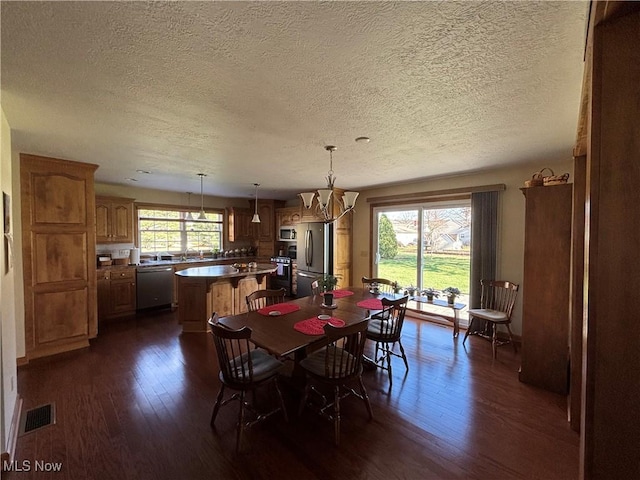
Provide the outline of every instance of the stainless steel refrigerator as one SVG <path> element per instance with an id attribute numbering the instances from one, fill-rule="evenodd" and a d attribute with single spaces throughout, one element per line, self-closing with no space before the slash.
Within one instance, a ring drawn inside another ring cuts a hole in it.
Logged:
<path id="1" fill-rule="evenodd" d="M 332 225 L 319 222 L 313 222 L 311 223 L 303 223 L 298 226 L 297 245 L 297 297 L 308 296 L 312 294 L 311 283 L 323 274 L 333 274 L 333 256 Z"/>

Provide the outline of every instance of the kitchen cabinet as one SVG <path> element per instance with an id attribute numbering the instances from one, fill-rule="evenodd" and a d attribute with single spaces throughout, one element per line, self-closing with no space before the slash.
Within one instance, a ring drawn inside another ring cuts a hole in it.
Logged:
<path id="1" fill-rule="evenodd" d="M 133 199 L 113 197 L 96 196 L 95 204 L 96 232 L 96 242 L 100 244 L 105 243 L 134 243 L 134 210 Z"/>
<path id="2" fill-rule="evenodd" d="M 569 345 L 570 264 L 571 246 L 572 195 L 572 184 L 521 189 L 525 196 L 525 229 L 522 325 L 522 343 L 520 380 L 546 390 L 566 395 L 568 389 Z"/>
<path id="3" fill-rule="evenodd" d="M 251 219 L 252 221 L 253 214 L 252 210 L 245 208 L 240 208 L 232 207 L 228 209 L 228 238 L 230 242 L 243 241 L 248 241 L 253 239 L 254 234 Z"/>
<path id="4" fill-rule="evenodd" d="M 110 286 L 110 271 L 106 269 L 99 269 L 97 272 L 97 306 L 98 320 L 103 320 L 109 316 L 110 308 L 110 294 L 109 290 Z"/>
<path id="5" fill-rule="evenodd" d="M 258 246 L 258 255 L 263 256 L 270 256 L 275 254 L 275 243 L 277 239 L 276 226 L 276 209 L 284 206 L 284 201 L 274 200 L 262 200 L 258 199 L 258 213 L 260 217 L 260 223 L 252 224 L 254 229 L 254 238 L 257 242 Z M 255 208 L 255 200 L 250 202 L 252 212 Z"/>
<path id="6" fill-rule="evenodd" d="M 284 205 L 284 201 L 270 200 L 262 200 L 258 199 L 258 213 L 260 217 L 260 223 L 253 224 L 255 229 L 255 237 L 258 241 L 267 242 L 272 242 L 276 240 L 276 210 Z M 252 212 L 255 208 L 255 201 L 250 202 Z"/>
<path id="7" fill-rule="evenodd" d="M 318 204 L 318 198 L 317 194 L 313 197 L 312 205 L 309 209 L 305 208 L 303 201 L 300 198 L 300 222 L 320 222 L 324 221 L 324 217 L 319 213 Z"/>
<path id="8" fill-rule="evenodd" d="M 97 165 L 24 154 L 20 154 L 20 183 L 22 230 L 22 256 L 23 268 L 25 357 L 26 361 L 89 346 L 89 339 L 97 336 L 97 311 L 94 174 Z"/>
<path id="9" fill-rule="evenodd" d="M 102 320 L 135 314 L 136 308 L 136 269 L 131 267 L 99 269 L 97 277 L 98 279 L 98 318 Z"/>
<path id="10" fill-rule="evenodd" d="M 109 291 L 111 308 L 110 312 L 110 316 L 117 316 L 134 314 L 136 310 L 136 268 L 127 268 L 125 269 L 112 269 L 111 274 Z"/>
<path id="11" fill-rule="evenodd" d="M 301 221 L 301 213 L 299 205 L 298 207 L 285 207 L 276 209 L 276 236 L 279 231 L 280 227 L 293 227 L 298 225 Z"/>

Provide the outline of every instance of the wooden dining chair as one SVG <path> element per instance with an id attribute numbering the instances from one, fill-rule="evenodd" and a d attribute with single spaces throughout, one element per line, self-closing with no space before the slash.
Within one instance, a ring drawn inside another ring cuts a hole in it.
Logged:
<path id="1" fill-rule="evenodd" d="M 364 401 L 371 421 L 373 415 L 368 395 L 362 377 L 362 360 L 368 322 L 366 320 L 344 327 L 334 327 L 328 323 L 323 327 L 328 342 L 327 346 L 303 359 L 300 364 L 307 377 L 307 383 L 298 411 L 302 415 L 311 391 L 320 396 L 321 402 L 317 409 L 318 413 L 333 421 L 334 425 L 334 441 L 337 446 L 340 442 L 340 429 L 341 415 L 340 404 L 341 400 L 350 395 L 354 395 Z M 327 398 L 315 387 L 316 382 L 333 387 L 333 400 Z M 359 383 L 359 392 L 355 391 L 351 384 L 355 382 Z"/>
<path id="2" fill-rule="evenodd" d="M 371 315 L 366 334 L 367 338 L 375 342 L 375 350 L 374 363 L 380 368 L 387 371 L 389 376 L 389 387 L 392 387 L 392 371 L 391 356 L 402 358 L 408 373 L 409 367 L 407 357 L 403 346 L 401 342 L 401 335 L 409 297 L 408 295 L 401 298 L 393 300 L 385 297 L 381 298 L 382 310 Z M 396 342 L 398 345 L 401 353 L 397 353 L 394 349 Z"/>
<path id="3" fill-rule="evenodd" d="M 491 341 L 493 358 L 497 358 L 497 347 L 509 343 L 513 344 L 514 352 L 517 352 L 517 347 L 513 340 L 512 332 L 510 328 L 511 317 L 520 285 L 507 281 L 488 280 L 484 279 L 481 282 L 481 304 L 480 308 L 468 310 L 469 324 L 463 340 L 463 346 L 469 335 L 477 335 Z M 498 325 L 505 325 L 508 335 L 508 340 L 499 340 L 498 335 Z M 484 326 L 477 325 L 484 321 Z"/>
<path id="4" fill-rule="evenodd" d="M 247 327 L 237 330 L 232 330 L 217 323 L 217 316 L 214 312 L 208 323 L 213 338 L 220 370 L 219 377 L 221 384 L 213 410 L 210 422 L 211 427 L 215 429 L 215 421 L 221 407 L 235 400 L 239 401 L 239 408 L 236 438 L 236 452 L 240 451 L 244 430 L 281 411 L 286 421 L 288 420 L 283 398 L 277 382 L 277 376 L 283 366 L 282 362 L 260 349 L 253 349 L 250 345 L 251 329 Z M 250 391 L 255 402 L 255 388 L 272 383 L 277 393 L 279 405 L 267 412 L 260 413 L 246 400 L 246 392 Z M 226 387 L 236 391 L 233 395 L 223 400 Z M 254 418 L 247 420 L 245 416 L 246 410 L 252 412 Z"/>
<path id="5" fill-rule="evenodd" d="M 264 307 L 278 303 L 282 303 L 285 302 L 286 288 L 276 289 L 267 289 L 257 290 L 246 296 L 246 303 L 249 311 L 256 311 Z"/>
<path id="6" fill-rule="evenodd" d="M 377 287 L 378 291 L 381 293 L 393 293 L 397 282 L 384 278 L 370 278 L 363 275 L 362 282 L 363 288 L 367 289 L 372 290 Z"/>

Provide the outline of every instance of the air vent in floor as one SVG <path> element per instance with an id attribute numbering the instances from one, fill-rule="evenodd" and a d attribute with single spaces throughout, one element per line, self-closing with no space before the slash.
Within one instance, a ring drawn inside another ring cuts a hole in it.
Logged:
<path id="1" fill-rule="evenodd" d="M 55 408 L 53 403 L 33 408 L 22 413 L 20 424 L 19 435 L 26 434 L 38 429 L 55 423 Z"/>

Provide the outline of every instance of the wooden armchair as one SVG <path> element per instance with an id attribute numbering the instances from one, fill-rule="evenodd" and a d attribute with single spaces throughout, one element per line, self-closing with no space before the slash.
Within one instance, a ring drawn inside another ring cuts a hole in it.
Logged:
<path id="1" fill-rule="evenodd" d="M 463 346 L 469 335 L 478 335 L 491 341 L 492 347 L 493 359 L 497 357 L 497 347 L 504 344 L 511 343 L 516 353 L 517 348 L 514 342 L 510 326 L 512 313 L 520 285 L 508 281 L 486 280 L 481 280 L 482 293 L 481 294 L 481 308 L 468 310 L 470 321 L 463 342 Z M 507 341 L 499 340 L 497 335 L 498 325 L 503 325 L 507 328 L 508 337 Z M 478 328 L 477 322 L 484 321 L 486 328 Z"/>

